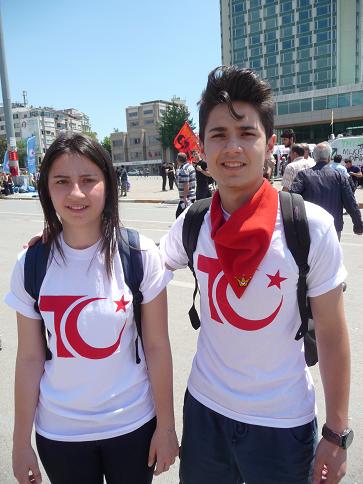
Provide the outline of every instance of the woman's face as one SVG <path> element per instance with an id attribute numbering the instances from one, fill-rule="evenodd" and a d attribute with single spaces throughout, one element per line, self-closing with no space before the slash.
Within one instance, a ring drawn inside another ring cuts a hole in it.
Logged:
<path id="1" fill-rule="evenodd" d="M 66 153 L 57 158 L 53 163 L 50 169 L 48 177 L 48 186 L 49 192 L 54 208 L 61 220 L 64 229 L 70 228 L 79 229 L 87 227 L 94 229 L 96 223 L 100 228 L 101 224 L 102 213 L 104 209 L 105 201 L 106 185 L 104 175 L 99 167 L 89 159 L 81 155 L 72 153 Z"/>

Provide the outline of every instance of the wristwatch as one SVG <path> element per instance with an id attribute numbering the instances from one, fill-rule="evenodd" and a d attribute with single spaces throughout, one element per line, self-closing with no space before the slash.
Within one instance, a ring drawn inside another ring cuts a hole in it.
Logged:
<path id="1" fill-rule="evenodd" d="M 345 429 L 342 433 L 338 433 L 333 431 L 324 423 L 322 430 L 322 436 L 328 441 L 346 450 L 351 444 L 353 440 L 354 436 L 353 430 L 349 428 Z"/>

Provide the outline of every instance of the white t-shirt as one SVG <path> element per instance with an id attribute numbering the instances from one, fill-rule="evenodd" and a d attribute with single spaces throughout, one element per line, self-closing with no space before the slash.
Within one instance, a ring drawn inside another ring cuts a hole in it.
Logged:
<path id="1" fill-rule="evenodd" d="M 155 414 L 154 405 L 145 360 L 140 341 L 139 348 L 141 363 L 136 365 L 135 344 L 137 332 L 133 314 L 132 293 L 125 284 L 122 266 L 118 250 L 113 259 L 114 274 L 111 280 L 106 276 L 104 258 L 98 247 L 98 243 L 84 250 L 71 249 L 60 236 L 60 240 L 65 256 L 65 264 L 57 251 L 51 262 L 40 290 L 39 306 L 46 326 L 51 335 L 49 344 L 53 359 L 45 362 L 45 368 L 40 385 L 40 393 L 35 422 L 36 431 L 46 438 L 63 441 L 80 441 L 104 439 L 132 432 L 151 419 Z M 148 303 L 160 293 L 172 277 L 165 269 L 156 246 L 151 240 L 140 235 L 144 273 L 140 289 L 143 294 L 143 303 Z M 39 315 L 33 308 L 34 301 L 24 289 L 24 264 L 26 250 L 18 256 L 11 280 L 11 289 L 5 299 L 8 305 L 26 317 L 39 319 Z"/>
<path id="2" fill-rule="evenodd" d="M 303 350 L 303 339 L 296 341 L 295 336 L 301 323 L 297 300 L 298 268 L 287 246 L 279 209 L 269 249 L 240 300 L 234 293 L 223 274 L 210 234 L 211 226 L 210 211 L 206 214 L 200 233 L 194 257 L 194 266 L 199 283 L 201 306 L 200 313 L 201 325 L 196 353 L 188 383 L 189 392 L 200 402 L 211 409 L 229 418 L 246 423 L 274 427 L 294 427 L 310 422 L 315 416 L 315 397 L 312 378 L 306 365 Z M 338 286 L 347 277 L 342 261 L 342 253 L 332 218 L 325 210 L 311 203 L 305 203 L 311 236 L 311 244 L 309 256 L 308 296 L 319 296 Z M 186 267 L 188 259 L 182 244 L 182 227 L 185 216 L 184 212 L 173 224 L 170 231 L 161 241 L 161 251 L 168 266 L 175 269 Z"/>

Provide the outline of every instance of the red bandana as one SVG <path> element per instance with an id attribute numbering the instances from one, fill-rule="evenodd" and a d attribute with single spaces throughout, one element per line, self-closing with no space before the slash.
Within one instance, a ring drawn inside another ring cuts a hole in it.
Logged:
<path id="1" fill-rule="evenodd" d="M 230 285 L 237 297 L 241 297 L 266 253 L 270 244 L 275 225 L 278 205 L 278 193 L 265 179 L 261 186 L 251 199 L 233 213 L 227 221 L 224 220 L 220 196 L 218 190 L 213 197 L 211 207 L 211 219 L 212 229 L 211 236 L 215 244 L 217 255 L 225 275 Z"/>

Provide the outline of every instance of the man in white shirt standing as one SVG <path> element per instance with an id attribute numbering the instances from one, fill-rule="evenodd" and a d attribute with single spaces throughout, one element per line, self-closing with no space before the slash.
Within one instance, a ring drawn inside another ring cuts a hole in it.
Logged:
<path id="1" fill-rule="evenodd" d="M 283 177 L 282 182 L 282 191 L 289 191 L 294 180 L 294 179 L 299 171 L 310 168 L 315 165 L 315 161 L 310 159 L 304 159 L 304 147 L 300 144 L 294 144 L 291 148 L 290 155 L 292 161 L 286 166 Z"/>
<path id="2" fill-rule="evenodd" d="M 276 138 L 273 132 L 274 105 L 270 86 L 251 70 L 223 66 L 211 71 L 199 105 L 199 134 L 202 152 L 208 164 L 208 170 L 219 186 L 201 226 L 193 259 L 193 264 L 200 291 L 200 331 L 184 404 L 184 423 L 181 449 L 180 484 L 311 484 L 339 482 L 346 472 L 347 448 L 353 437 L 348 425 L 348 409 L 350 370 L 349 341 L 343 306 L 342 283 L 346 276 L 342 256 L 332 217 L 317 205 L 305 203 L 311 240 L 307 284 L 317 335 L 320 369 L 324 388 L 326 408 L 326 424 L 323 429 L 323 436 L 318 445 L 315 398 L 313 380 L 305 362 L 303 341 L 293 339 L 300 324 L 297 296 L 298 268 L 286 244 L 277 191 L 263 177 L 263 167 L 266 156 L 272 152 Z M 175 222 L 160 244 L 166 265 L 172 270 L 187 267 L 188 259 L 182 240 L 186 209 Z"/>

